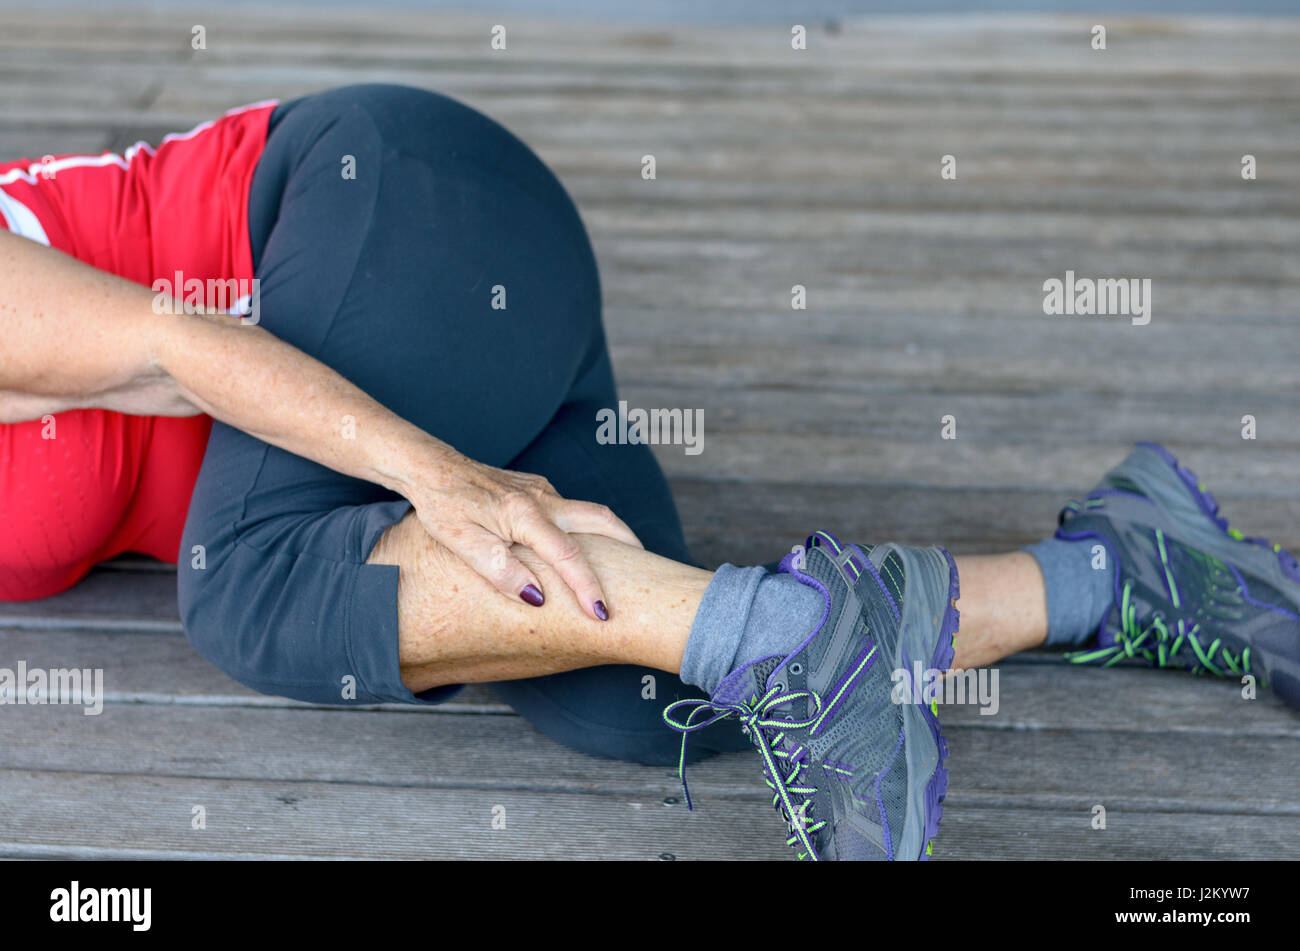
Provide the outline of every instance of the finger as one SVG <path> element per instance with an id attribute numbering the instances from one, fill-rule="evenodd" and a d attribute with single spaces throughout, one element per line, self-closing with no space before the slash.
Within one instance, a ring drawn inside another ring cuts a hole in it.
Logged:
<path id="1" fill-rule="evenodd" d="M 596 503 L 568 500 L 561 500 L 552 509 L 552 517 L 556 525 L 563 531 L 602 535 L 638 548 L 645 548 L 632 530 L 606 506 Z"/>
<path id="2" fill-rule="evenodd" d="M 538 511 L 523 521 L 514 537 L 532 549 L 546 563 L 552 567 L 573 592 L 588 615 L 598 620 L 608 620 L 609 613 L 600 584 L 575 539 L 560 529 Z"/>
<path id="3" fill-rule="evenodd" d="M 506 596 L 539 607 L 544 603 L 544 596 L 539 580 L 522 562 L 511 553 L 509 543 L 485 530 L 471 534 L 470 538 L 443 543 Z"/>

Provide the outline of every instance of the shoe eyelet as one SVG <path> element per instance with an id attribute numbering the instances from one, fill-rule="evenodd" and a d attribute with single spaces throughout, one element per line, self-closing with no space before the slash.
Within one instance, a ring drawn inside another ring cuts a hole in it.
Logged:
<path id="1" fill-rule="evenodd" d="M 775 690 L 779 692 L 784 692 L 787 686 L 782 682 L 778 681 L 774 686 Z"/>
<path id="2" fill-rule="evenodd" d="M 797 676 L 803 673 L 803 669 L 802 665 L 798 663 L 794 663 L 788 668 L 790 673 Z"/>

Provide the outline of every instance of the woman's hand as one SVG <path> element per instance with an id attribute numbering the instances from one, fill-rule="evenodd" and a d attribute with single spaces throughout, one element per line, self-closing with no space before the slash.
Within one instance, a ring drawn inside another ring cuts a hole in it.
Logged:
<path id="1" fill-rule="evenodd" d="M 459 454 L 432 439 L 422 462 L 409 474 L 400 479 L 398 489 L 414 506 L 419 520 L 431 537 L 453 552 L 506 595 L 540 607 L 545 597 L 538 579 L 509 549 L 514 542 L 528 547 L 554 569 L 573 592 L 587 615 L 605 621 L 609 615 L 600 583 L 570 532 L 600 534 L 639 548 L 641 544 L 629 527 L 604 505 L 563 499 L 543 476 L 492 468 Z"/>

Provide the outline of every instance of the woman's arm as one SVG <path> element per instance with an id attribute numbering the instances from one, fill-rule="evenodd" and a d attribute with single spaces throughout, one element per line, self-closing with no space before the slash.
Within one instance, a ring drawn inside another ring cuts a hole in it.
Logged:
<path id="1" fill-rule="evenodd" d="M 569 532 L 602 534 L 637 545 L 634 534 L 604 506 L 562 499 L 543 478 L 480 465 L 391 412 L 332 370 L 253 324 L 222 315 L 156 314 L 152 290 L 90 267 L 66 254 L 0 231 L 0 420 L 10 422 L 76 407 L 95 407 L 139 415 L 193 415 L 201 411 L 264 441 L 346 474 L 388 487 L 411 501 L 427 530 L 505 593 L 517 597 L 527 584 L 541 589 L 536 576 L 508 552 L 512 543 L 527 545 L 559 572 L 591 617 L 600 617 L 601 587 Z"/>

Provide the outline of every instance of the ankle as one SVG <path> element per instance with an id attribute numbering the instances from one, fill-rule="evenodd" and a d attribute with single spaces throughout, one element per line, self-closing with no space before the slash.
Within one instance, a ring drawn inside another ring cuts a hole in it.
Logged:
<path id="1" fill-rule="evenodd" d="M 995 556 L 962 556 L 956 558 L 961 587 L 961 596 L 957 603 L 961 624 L 955 640 L 954 670 L 986 666 L 1014 653 L 1040 646 L 1045 643 L 1047 634 L 1047 608 L 1043 576 L 1034 558 L 1023 551 Z"/>

